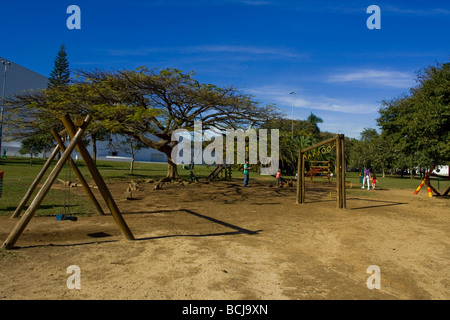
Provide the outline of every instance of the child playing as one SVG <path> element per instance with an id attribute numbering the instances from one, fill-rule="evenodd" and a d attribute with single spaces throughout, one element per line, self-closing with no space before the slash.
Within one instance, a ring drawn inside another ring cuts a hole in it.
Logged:
<path id="1" fill-rule="evenodd" d="M 377 182 L 375 174 L 373 174 L 372 177 L 372 189 L 375 190 L 375 187 Z"/>
<path id="2" fill-rule="evenodd" d="M 278 169 L 278 171 L 276 175 L 277 182 L 277 186 L 281 186 L 282 184 L 281 169 Z"/>

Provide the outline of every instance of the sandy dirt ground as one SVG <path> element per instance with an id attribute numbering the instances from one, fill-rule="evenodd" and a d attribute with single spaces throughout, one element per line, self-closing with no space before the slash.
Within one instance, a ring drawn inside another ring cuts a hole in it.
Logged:
<path id="1" fill-rule="evenodd" d="M 307 204 L 296 204 L 296 187 L 276 188 L 273 183 L 251 181 L 250 187 L 243 189 L 241 180 L 206 183 L 165 185 L 161 190 L 153 190 L 154 184 L 139 181 L 139 190 L 133 193 L 134 200 L 126 200 L 123 195 L 127 182 L 108 185 L 136 241 L 126 240 L 110 214 L 79 217 L 77 221 L 56 221 L 55 217 L 34 217 L 12 250 L 0 251 L 0 300 L 63 299 L 92 299 L 213 300 L 382 299 L 450 299 L 450 198 L 428 198 L 425 190 L 414 196 L 412 190 L 362 190 L 354 186 L 347 195 L 347 209 L 337 209 L 333 186 L 323 183 L 307 184 Z M 367 283 L 369 277 L 368 266 L 377 265 L 380 271 L 380 289 L 369 289 Z M 3 216 L 0 220 L 0 241 L 4 241 L 18 220 Z M 72 275 L 66 269 L 74 264 L 80 268 L 80 289 L 69 289 L 67 283 Z M 80 187 L 72 192 L 84 193 Z"/>

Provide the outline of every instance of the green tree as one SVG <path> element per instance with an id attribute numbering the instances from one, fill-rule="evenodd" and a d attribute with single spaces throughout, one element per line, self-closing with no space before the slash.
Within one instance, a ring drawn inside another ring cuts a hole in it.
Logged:
<path id="1" fill-rule="evenodd" d="M 116 134 L 115 141 L 111 138 L 109 143 L 108 148 L 113 151 L 122 151 L 125 153 L 130 155 L 131 157 L 129 174 L 132 175 L 134 174 L 134 167 L 135 159 L 137 152 L 142 149 L 146 148 L 146 145 L 130 137 L 119 137 L 118 138 Z"/>
<path id="2" fill-rule="evenodd" d="M 319 123 L 323 123 L 323 120 L 319 117 L 318 117 L 311 112 L 307 119 L 307 121 L 315 127 L 315 133 L 320 133 L 320 129 L 318 125 Z"/>
<path id="3" fill-rule="evenodd" d="M 316 131 L 315 125 L 305 120 L 294 120 L 293 133 L 292 132 L 292 120 L 279 117 L 266 122 L 262 127 L 265 129 L 279 129 L 279 145 L 280 167 L 285 169 L 290 172 L 292 168 L 296 169 L 297 167 L 298 155 L 299 151 L 316 143 L 316 139 L 312 136 Z"/>
<path id="4" fill-rule="evenodd" d="M 30 165 L 32 165 L 33 156 L 36 156 L 43 152 L 45 152 L 54 146 L 53 142 L 49 135 L 40 134 L 42 135 L 37 135 L 31 136 L 21 141 L 21 148 L 19 151 L 20 154 L 30 154 Z"/>
<path id="5" fill-rule="evenodd" d="M 418 77 L 418 85 L 410 90 L 410 94 L 387 101 L 383 101 L 383 107 L 379 110 L 380 116 L 377 120 L 378 124 L 391 142 L 398 161 L 404 164 L 409 158 L 409 169 L 428 161 L 428 168 L 434 160 L 438 164 L 442 164 L 450 159 L 450 74 L 450 63 L 429 67 L 420 71 Z M 420 159 L 419 163 L 414 159 Z"/>
<path id="6" fill-rule="evenodd" d="M 67 86 L 70 82 L 70 76 L 69 63 L 67 57 L 66 49 L 63 43 L 60 48 L 54 61 L 54 67 L 49 76 L 48 88 L 63 86 Z"/>
<path id="7" fill-rule="evenodd" d="M 247 128 L 251 125 L 256 128 L 277 114 L 272 106 L 262 107 L 249 96 L 231 87 L 221 88 L 211 84 L 203 84 L 194 79 L 194 74 L 174 69 L 149 69 L 142 67 L 136 70 L 108 71 L 99 70 L 87 71 L 80 70 L 76 81 L 65 88 L 56 87 L 40 92 L 17 97 L 16 102 L 24 115 L 31 108 L 36 119 L 40 115 L 44 115 L 53 120 L 67 112 L 77 117 L 90 113 L 96 121 L 90 127 L 100 127 L 112 134 L 116 133 L 129 136 L 149 147 L 164 153 L 168 159 L 168 169 L 167 178 L 172 179 L 178 178 L 177 167 L 172 156 L 172 151 L 177 142 L 172 140 L 172 134 L 178 129 L 193 129 L 195 121 L 202 121 L 203 130 L 215 128 L 222 130 L 229 128 Z"/>
<path id="8" fill-rule="evenodd" d="M 379 136 L 375 139 L 374 152 L 373 156 L 376 166 L 381 168 L 383 179 L 385 176 L 385 172 L 388 167 L 392 167 L 393 158 L 392 149 L 392 144 L 387 135 L 382 132 Z"/>
<path id="9" fill-rule="evenodd" d="M 351 167 L 359 168 L 366 167 L 370 168 L 375 166 L 376 162 L 376 145 L 379 135 L 375 129 L 371 128 L 365 128 L 360 135 L 360 140 L 352 140 L 351 146 L 350 157 L 349 162 Z"/>

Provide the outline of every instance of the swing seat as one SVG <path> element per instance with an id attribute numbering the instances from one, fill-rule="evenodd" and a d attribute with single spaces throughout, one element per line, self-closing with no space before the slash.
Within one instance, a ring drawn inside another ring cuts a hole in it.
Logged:
<path id="1" fill-rule="evenodd" d="M 56 220 L 58 221 L 69 220 L 73 221 L 77 221 L 77 217 L 76 217 L 69 215 L 61 214 L 57 214 L 56 216 Z"/>

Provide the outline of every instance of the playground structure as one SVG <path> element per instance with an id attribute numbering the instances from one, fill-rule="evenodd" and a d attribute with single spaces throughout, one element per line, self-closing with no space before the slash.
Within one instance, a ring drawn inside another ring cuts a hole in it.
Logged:
<path id="1" fill-rule="evenodd" d="M 425 173 L 425 177 L 424 178 L 420 184 L 416 189 L 414 192 L 414 195 L 418 194 L 418 193 L 422 188 L 425 183 L 427 185 L 428 197 L 432 197 L 434 192 L 436 196 L 446 196 L 448 195 L 450 191 L 450 187 L 441 195 L 431 184 L 430 180 L 430 176 L 446 179 L 450 180 L 450 172 L 448 176 L 439 175 L 432 172 L 435 168 L 435 163 L 433 163 L 432 167 Z"/>
<path id="2" fill-rule="evenodd" d="M 9 249 L 13 248 L 18 239 L 29 223 L 61 171 L 68 160 L 70 165 L 79 179 L 92 203 L 99 214 L 104 214 L 101 207 L 75 163 L 70 156 L 76 147 L 98 188 L 116 223 L 124 235 L 127 240 L 134 240 L 134 236 L 125 221 L 111 194 L 88 151 L 81 141 L 82 137 L 93 118 L 89 114 L 85 119 L 78 122 L 78 130 L 68 115 L 64 115 L 61 119 L 64 125 L 65 129 L 61 134 L 52 129 L 52 134 L 56 141 L 57 145 L 49 157 L 38 175 L 35 179 L 27 192 L 13 214 L 12 218 L 18 217 L 58 153 L 61 151 L 62 155 L 37 194 L 23 215 L 9 235 L 3 244 L 1 248 Z M 67 132 L 72 139 L 66 148 L 60 136 Z"/>
<path id="3" fill-rule="evenodd" d="M 210 174 L 207 178 L 207 181 L 211 182 L 217 180 L 224 180 L 231 181 L 232 176 L 232 172 L 231 165 L 222 164 L 218 164 L 216 167 Z"/>
<path id="4" fill-rule="evenodd" d="M 344 138 L 344 134 L 339 134 L 334 137 L 323 141 L 317 144 L 301 150 L 299 151 L 298 164 L 297 187 L 297 204 L 302 204 L 306 202 L 306 197 L 305 164 L 305 160 L 309 159 L 317 155 L 329 152 L 334 148 L 336 148 L 336 179 L 337 201 L 337 207 L 342 208 L 346 208 L 345 178 L 345 159 Z M 325 148 L 325 145 L 333 143 L 334 141 L 334 145 Z M 306 155 L 307 152 L 318 149 L 317 154 L 315 151 Z"/>
<path id="5" fill-rule="evenodd" d="M 306 174 L 306 177 L 310 177 L 311 178 L 311 182 L 314 182 L 314 177 L 317 175 L 321 176 L 329 182 L 331 181 L 330 161 L 311 161 L 310 164 L 310 168 Z"/>

